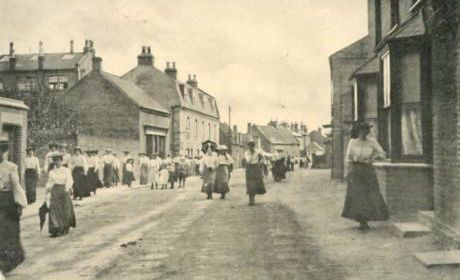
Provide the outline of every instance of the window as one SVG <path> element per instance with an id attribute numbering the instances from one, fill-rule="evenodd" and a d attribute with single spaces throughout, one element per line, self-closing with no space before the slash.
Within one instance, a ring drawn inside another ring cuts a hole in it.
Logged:
<path id="1" fill-rule="evenodd" d="M 184 92 L 185 88 L 184 90 L 184 85 L 182 84 L 180 84 L 179 87 L 180 92 L 183 100 L 185 101 L 185 90 Z"/>
<path id="2" fill-rule="evenodd" d="M 214 111 L 214 103 L 212 98 L 210 96 L 209 98 L 209 102 L 211 110 L 212 111 Z"/>
<path id="3" fill-rule="evenodd" d="M 217 141 L 217 127 L 218 126 L 214 125 L 214 141 Z"/>
<path id="4" fill-rule="evenodd" d="M 34 77 L 20 77 L 17 83 L 17 90 L 20 91 L 31 91 L 35 89 L 35 80 L 32 78 Z"/>
<path id="5" fill-rule="evenodd" d="M 56 90 L 54 91 L 64 90 L 68 88 L 68 77 L 66 76 L 50 76 L 48 79 L 48 85 L 50 90 Z"/>
<path id="6" fill-rule="evenodd" d="M 391 0 L 391 26 L 393 27 L 399 24 L 399 0 Z"/>
<path id="7" fill-rule="evenodd" d="M 204 107 L 204 95 L 203 94 L 199 94 L 200 99 L 202 107 Z"/>
<path id="8" fill-rule="evenodd" d="M 189 98 L 191 103 L 194 104 L 194 102 L 193 89 L 189 88 L 188 91 Z"/>
<path id="9" fill-rule="evenodd" d="M 211 140 L 211 125 L 212 124 L 208 123 L 208 139 Z"/>

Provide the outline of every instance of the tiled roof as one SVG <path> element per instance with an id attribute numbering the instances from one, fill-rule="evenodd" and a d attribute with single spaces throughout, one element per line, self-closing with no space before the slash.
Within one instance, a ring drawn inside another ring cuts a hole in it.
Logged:
<path id="1" fill-rule="evenodd" d="M 76 65 L 81 59 L 84 55 L 84 53 L 48 53 L 44 54 L 44 58 L 43 67 L 44 70 L 51 70 L 55 69 L 59 70 L 64 69 L 74 69 Z M 38 54 L 15 54 L 16 60 L 16 70 L 21 71 L 31 71 L 38 70 Z M 5 71 L 9 69 L 9 55 L 2 55 L 0 58 L 0 71 Z"/>
<path id="2" fill-rule="evenodd" d="M 410 19 L 405 22 L 394 31 L 388 35 L 387 40 L 393 40 L 413 37 L 422 36 L 426 33 L 426 29 L 422 13 L 418 12 L 417 14 Z"/>
<path id="3" fill-rule="evenodd" d="M 366 75 L 379 73 L 379 69 L 380 65 L 379 66 L 379 61 L 378 57 L 373 57 L 367 61 L 354 72 L 351 77 L 352 78 L 356 76 L 362 75 Z"/>
<path id="4" fill-rule="evenodd" d="M 259 125 L 255 126 L 262 134 L 266 139 L 268 141 L 272 144 L 297 145 L 298 143 L 297 139 L 293 136 L 289 129 L 281 127 L 280 128 L 276 128 L 272 126 L 257 126 Z"/>
<path id="5" fill-rule="evenodd" d="M 131 81 L 143 89 L 147 93 L 154 98 L 164 106 L 168 108 L 175 106 L 179 106 L 200 112 L 218 118 L 219 114 L 215 99 L 215 98 L 202 90 L 197 88 L 194 88 L 185 83 L 175 80 L 160 70 L 154 67 L 145 65 L 139 65 L 121 77 L 124 79 Z"/>
<path id="6" fill-rule="evenodd" d="M 133 83 L 130 82 L 119 77 L 109 73 L 103 72 L 102 75 L 110 82 L 117 87 L 123 92 L 135 103 L 139 106 L 143 108 L 153 110 L 159 112 L 168 113 L 168 110 L 151 97 L 140 88 Z"/>

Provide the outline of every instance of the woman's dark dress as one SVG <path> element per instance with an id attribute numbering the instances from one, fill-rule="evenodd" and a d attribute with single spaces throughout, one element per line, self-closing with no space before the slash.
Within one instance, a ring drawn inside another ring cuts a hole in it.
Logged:
<path id="1" fill-rule="evenodd" d="M 36 200 L 36 192 L 38 177 L 38 173 L 36 169 L 26 169 L 25 172 L 25 183 L 26 195 L 28 204 L 33 204 Z"/>
<path id="2" fill-rule="evenodd" d="M 245 172 L 246 180 L 247 192 L 250 196 L 257 195 L 255 194 L 261 195 L 266 193 L 266 191 L 263 179 L 263 175 L 262 170 L 259 164 L 246 164 Z"/>
<path id="3" fill-rule="evenodd" d="M 74 179 L 73 190 L 73 194 L 74 198 L 78 198 L 89 197 L 90 195 L 91 188 L 85 174 L 84 169 L 83 167 L 75 167 L 72 171 L 73 181 Z"/>
<path id="4" fill-rule="evenodd" d="M 67 233 L 70 227 L 76 227 L 76 220 L 73 206 L 72 201 L 69 194 L 66 190 L 64 185 L 54 185 L 51 190 L 50 204 L 49 209 L 49 234 L 56 235 L 63 234 Z"/>

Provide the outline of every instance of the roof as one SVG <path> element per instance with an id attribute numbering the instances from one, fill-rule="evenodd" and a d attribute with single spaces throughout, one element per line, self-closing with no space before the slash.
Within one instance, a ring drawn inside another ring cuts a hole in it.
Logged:
<path id="1" fill-rule="evenodd" d="M 298 145 L 298 141 L 297 140 L 292 134 L 289 129 L 282 127 L 276 128 L 272 126 L 262 126 L 256 125 L 255 127 L 259 130 L 264 137 L 272 144 L 293 145 Z"/>
<path id="2" fill-rule="evenodd" d="M 153 110 L 158 112 L 169 113 L 169 111 L 146 93 L 140 88 L 134 84 L 115 75 L 103 71 L 102 76 L 104 77 L 110 82 L 117 87 L 131 99 L 135 103 L 139 106 L 146 109 Z"/>
<path id="3" fill-rule="evenodd" d="M 366 36 L 356 41 L 349 45 L 332 54 L 329 58 L 331 60 L 339 58 L 361 58 L 364 56 L 362 55 L 367 56 L 369 44 L 369 36 Z"/>
<path id="4" fill-rule="evenodd" d="M 81 59 L 85 54 L 81 52 L 77 53 L 48 53 L 44 54 L 43 69 L 48 70 L 74 69 Z M 38 54 L 15 54 L 16 62 L 16 66 L 15 70 L 22 71 L 31 71 L 38 70 Z M 4 71 L 9 70 L 9 55 L 0 55 L 0 71 Z"/>
<path id="5" fill-rule="evenodd" d="M 200 112 L 213 117 L 218 118 L 219 114 L 215 98 L 201 89 L 192 87 L 187 84 L 177 80 L 169 76 L 160 70 L 152 66 L 146 65 L 139 65 L 134 68 L 122 76 L 123 79 L 133 82 L 144 90 L 148 94 L 155 99 L 166 108 L 178 106 Z"/>
<path id="6" fill-rule="evenodd" d="M 420 11 L 411 18 L 405 22 L 388 35 L 387 40 L 393 40 L 422 36 L 426 34 L 426 29 L 422 13 Z"/>
<path id="7" fill-rule="evenodd" d="M 9 98 L 1 97 L 0 98 L 0 106 L 16 108 L 16 109 L 29 110 L 29 107 L 25 105 L 23 101 Z"/>
<path id="8" fill-rule="evenodd" d="M 354 72 L 351 77 L 352 78 L 356 76 L 365 75 L 375 74 L 379 73 L 380 68 L 379 70 L 380 64 L 379 66 L 379 61 L 378 57 L 373 57 L 367 61 Z"/>

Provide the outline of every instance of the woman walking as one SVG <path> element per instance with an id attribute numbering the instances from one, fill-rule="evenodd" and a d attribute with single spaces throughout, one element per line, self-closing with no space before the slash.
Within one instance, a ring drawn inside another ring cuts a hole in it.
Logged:
<path id="1" fill-rule="evenodd" d="M 229 170 L 231 162 L 228 154 L 227 156 L 227 147 L 224 145 L 217 147 L 217 161 L 216 180 L 215 184 L 214 193 L 218 193 L 221 194 L 221 199 L 225 199 L 226 193 L 230 192 L 229 185 Z"/>
<path id="2" fill-rule="evenodd" d="M 36 193 L 37 183 L 39 179 L 40 175 L 40 166 L 38 158 L 35 155 L 35 148 L 28 147 L 26 150 L 27 154 L 25 161 L 25 174 L 24 172 L 26 195 L 28 204 L 33 204 L 36 200 Z"/>
<path id="3" fill-rule="evenodd" d="M 263 159 L 263 155 L 255 149 L 255 143 L 253 139 L 248 140 L 248 149 L 245 153 L 246 168 L 245 169 L 246 181 L 247 193 L 249 197 L 249 206 L 255 206 L 255 195 L 261 195 L 266 193 L 261 166 L 260 166 Z"/>
<path id="4" fill-rule="evenodd" d="M 67 167 L 62 166 L 63 156 L 61 153 L 57 153 L 52 157 L 55 168 L 50 171 L 48 181 L 46 187 L 46 200 L 49 210 L 49 232 L 52 238 L 68 234 L 70 227 L 76 227 L 76 220 L 73 206 L 70 193 L 74 184 L 71 172 Z"/>
<path id="5" fill-rule="evenodd" d="M 133 171 L 134 167 L 133 168 L 134 163 L 134 159 L 130 158 L 128 158 L 125 167 L 125 184 L 130 188 L 132 184 L 133 181 L 135 181 L 135 179 Z"/>
<path id="6" fill-rule="evenodd" d="M 139 153 L 139 167 L 140 171 L 139 182 L 140 185 L 146 185 L 148 182 L 149 163 L 149 159 L 146 155 L 146 154 L 142 152 L 143 153 Z"/>
<path id="7" fill-rule="evenodd" d="M 111 187 L 113 186 L 114 168 L 114 163 L 115 159 L 112 153 L 112 149 L 111 148 L 107 148 L 105 152 L 105 154 L 102 158 L 103 170 L 103 183 L 104 187 Z"/>
<path id="8" fill-rule="evenodd" d="M 158 157 L 157 159 L 157 155 L 156 153 L 152 153 L 150 156 L 148 167 L 149 168 L 148 175 L 148 182 L 150 185 L 150 187 L 151 189 L 158 188 L 157 178 L 161 163 L 161 162 Z"/>
<path id="9" fill-rule="evenodd" d="M 216 153 L 214 151 L 215 147 L 212 143 L 208 143 L 204 146 L 203 151 L 207 153 L 202 157 L 199 169 L 202 176 L 203 182 L 202 192 L 207 193 L 207 199 L 212 199 L 212 195 L 215 184 L 216 179 L 217 157 Z"/>
<path id="10" fill-rule="evenodd" d="M 342 216 L 343 217 L 355 220 L 360 222 L 359 229 L 364 230 L 369 229 L 368 221 L 383 221 L 389 218 L 387 207 L 380 192 L 376 175 L 374 168 L 372 164 L 376 159 L 384 159 L 385 153 L 381 147 L 375 139 L 368 136 L 371 126 L 365 123 L 360 123 L 355 127 L 358 133 L 358 137 L 350 140 L 347 152 L 348 174 L 348 186 Z"/>
<path id="11" fill-rule="evenodd" d="M 99 166 L 98 158 L 96 156 L 96 152 L 92 150 L 88 150 L 87 153 L 87 160 L 86 158 L 88 168 L 87 175 L 87 179 L 89 187 L 90 192 L 93 192 L 95 196 L 97 189 L 102 187 L 103 185 L 99 178 L 98 172 Z"/>
<path id="12" fill-rule="evenodd" d="M 89 197 L 91 189 L 88 181 L 86 176 L 88 167 L 86 160 L 82 153 L 82 149 L 78 146 L 73 149 L 74 153 L 71 159 L 72 174 L 74 183 L 73 184 L 73 198 L 81 200 L 85 197 Z"/>
<path id="13" fill-rule="evenodd" d="M 4 159 L 4 154 L 9 150 L 9 144 L 6 138 L 1 137 L 0 140 L 0 279 L 4 279 L 4 274 L 11 271 L 24 261 L 25 257 L 20 238 L 20 218 L 22 214 L 22 209 L 26 207 L 27 203 L 26 196 L 22 188 L 19 183 L 19 175 L 17 165 Z"/>

